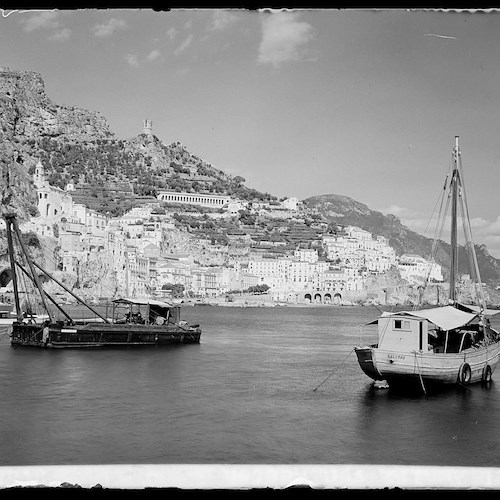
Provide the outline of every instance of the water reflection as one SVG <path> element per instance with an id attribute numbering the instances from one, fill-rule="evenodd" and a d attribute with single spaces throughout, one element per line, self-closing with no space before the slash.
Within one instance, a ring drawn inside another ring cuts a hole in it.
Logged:
<path id="1" fill-rule="evenodd" d="M 425 394 L 417 390 L 404 393 L 399 390 L 367 388 L 360 396 L 358 416 L 356 425 L 361 440 L 367 444 L 358 459 L 366 463 L 426 465 L 496 466 L 500 460 L 495 450 L 500 443 L 496 427 L 496 414 L 500 408 L 498 391 L 493 382 L 488 388 L 477 384 L 467 387 L 445 386 Z"/>

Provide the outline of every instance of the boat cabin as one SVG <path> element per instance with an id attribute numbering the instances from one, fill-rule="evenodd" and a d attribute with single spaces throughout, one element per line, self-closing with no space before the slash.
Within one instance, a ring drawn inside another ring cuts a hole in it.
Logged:
<path id="1" fill-rule="evenodd" d="M 372 323 L 378 323 L 379 348 L 390 351 L 409 352 L 457 353 L 465 350 L 478 347 L 485 339 L 485 330 L 490 326 L 481 324 L 477 313 L 473 311 L 469 312 L 450 306 L 448 307 L 415 311 L 404 311 L 393 313 L 385 313 Z"/>
<path id="2" fill-rule="evenodd" d="M 429 342 L 428 321 L 424 319 L 407 316 L 396 316 L 382 317 L 378 319 L 379 348 L 388 350 L 408 352 L 426 350 Z"/>
<path id="3" fill-rule="evenodd" d="M 135 299 L 121 298 L 113 301 L 113 319 L 115 323 L 132 323 L 137 324 L 160 325 L 178 324 L 181 320 L 180 315 L 180 306 L 173 305 L 160 301 L 152 299 Z"/>

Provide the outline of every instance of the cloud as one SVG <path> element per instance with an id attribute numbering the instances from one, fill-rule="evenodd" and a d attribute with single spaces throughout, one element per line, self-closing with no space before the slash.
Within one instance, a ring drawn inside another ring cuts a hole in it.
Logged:
<path id="1" fill-rule="evenodd" d="M 139 65 L 138 59 L 136 55 L 130 53 L 125 56 L 125 59 L 130 66 L 134 67 L 138 67 Z"/>
<path id="2" fill-rule="evenodd" d="M 238 20 L 238 16 L 232 12 L 227 10 L 215 10 L 212 16 L 211 21 L 209 27 L 208 26 L 209 31 L 215 31 L 224 29 L 227 26 L 237 21 Z"/>
<path id="3" fill-rule="evenodd" d="M 379 211 L 387 215 L 388 214 L 392 214 L 398 217 L 411 217 L 417 215 L 419 215 L 414 211 L 407 208 L 401 207 L 397 205 L 393 204 L 386 208 L 380 209 L 379 210 Z"/>
<path id="4" fill-rule="evenodd" d="M 266 14 L 262 21 L 262 39 L 259 49 L 258 62 L 262 64 L 271 64 L 276 67 L 280 66 L 283 63 L 290 61 L 302 60 L 306 57 L 307 53 L 304 47 L 313 37 L 313 28 L 309 23 L 298 20 L 300 15 L 298 12 L 274 12 L 276 13 Z"/>
<path id="5" fill-rule="evenodd" d="M 191 29 L 193 22 L 192 24 L 192 20 L 189 20 L 185 23 L 184 28 L 187 30 Z"/>
<path id="6" fill-rule="evenodd" d="M 174 40 L 174 39 L 178 33 L 178 31 L 175 27 L 171 27 L 166 33 L 170 40 Z"/>
<path id="7" fill-rule="evenodd" d="M 123 20 L 112 18 L 105 24 L 99 24 L 94 26 L 93 30 L 95 36 L 100 37 L 105 37 L 110 36 L 119 29 L 124 29 L 128 24 Z"/>
<path id="8" fill-rule="evenodd" d="M 189 47 L 189 46 L 192 42 L 193 38 L 193 36 L 191 33 L 184 41 L 180 46 L 175 49 L 174 54 L 175 55 L 177 56 Z"/>
<path id="9" fill-rule="evenodd" d="M 441 34 L 428 33 L 423 36 L 432 36 L 445 39 L 456 39 L 458 38 L 453 36 L 439 35 Z"/>
<path id="10" fill-rule="evenodd" d="M 150 62 L 151 61 L 155 60 L 159 58 L 161 54 L 159 50 L 154 49 L 148 54 L 147 58 Z"/>
<path id="11" fill-rule="evenodd" d="M 500 258 L 500 216 L 498 216 L 495 221 L 490 221 L 480 218 L 473 218 L 470 220 L 473 239 L 475 244 L 485 244 L 489 253 L 496 258 Z"/>
<path id="12" fill-rule="evenodd" d="M 64 28 L 57 31 L 51 36 L 49 38 L 50 40 L 57 41 L 64 41 L 70 38 L 72 31 L 72 30 L 68 28 Z"/>
<path id="13" fill-rule="evenodd" d="M 63 28 L 59 20 L 62 12 L 55 10 L 51 11 L 38 11 L 20 19 L 20 23 L 24 31 L 31 32 L 38 30 L 54 30 L 51 36 L 49 36 L 49 40 L 56 41 L 65 41 L 71 36 L 72 30 L 68 28 Z M 27 11 L 23 11 L 24 14 Z"/>
<path id="14" fill-rule="evenodd" d="M 60 25 L 57 19 L 61 13 L 57 11 L 43 11 L 41 12 L 37 12 L 28 16 L 24 17 L 20 20 L 20 23 L 23 27 L 24 31 L 29 32 L 42 28 L 46 29 L 50 27 L 50 29 L 59 27 Z"/>
<path id="15" fill-rule="evenodd" d="M 141 63 L 147 61 L 151 62 L 156 60 L 161 57 L 161 53 L 158 49 L 153 49 L 145 58 L 137 56 L 137 55 L 132 53 L 128 53 L 124 58 L 127 63 L 132 67 L 139 67 Z"/>

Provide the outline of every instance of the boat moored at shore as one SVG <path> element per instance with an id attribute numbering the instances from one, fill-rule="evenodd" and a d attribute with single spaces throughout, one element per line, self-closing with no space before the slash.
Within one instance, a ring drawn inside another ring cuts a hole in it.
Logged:
<path id="1" fill-rule="evenodd" d="M 456 136 L 451 175 L 447 176 L 442 198 L 451 200 L 451 252 L 449 304 L 433 308 L 381 313 L 380 317 L 370 323 L 378 325 L 378 342 L 370 345 L 359 345 L 354 348 L 361 370 L 374 381 L 386 381 L 390 387 L 408 388 L 416 383 L 425 392 L 430 385 L 455 384 L 464 385 L 481 382 L 489 385 L 500 358 L 500 333 L 491 327 L 489 319 L 500 311 L 487 309 L 470 227 L 461 161 L 461 155 Z M 462 217 L 467 251 L 476 293 L 476 304 L 462 304 L 457 299 L 456 285 L 458 269 L 457 213 L 460 206 Z M 442 222 L 446 216 L 446 209 L 440 213 L 438 227 L 442 228 Z M 436 233 L 435 244 L 440 235 Z M 437 250 L 434 243 L 433 251 Z"/>
<path id="2" fill-rule="evenodd" d="M 112 304 L 112 318 L 108 317 L 77 296 L 68 288 L 31 259 L 22 241 L 15 214 L 5 214 L 4 218 L 6 223 L 8 248 L 11 265 L 14 299 L 15 319 L 7 318 L 7 324 L 11 324 L 11 345 L 21 347 L 58 348 L 72 348 L 152 346 L 172 344 L 188 344 L 200 342 L 201 330 L 199 325 L 190 325 L 181 319 L 181 306 L 147 298 L 122 298 L 114 300 Z M 59 285 L 79 303 L 94 314 L 94 318 L 75 320 L 43 287 L 40 279 L 39 272 Z M 21 273 L 32 286 L 32 293 L 25 293 L 25 299 L 35 300 L 36 293 L 47 316 L 34 315 L 30 306 L 26 312 L 21 306 L 18 278 Z M 14 253 L 14 234 L 21 251 L 19 259 Z M 60 319 L 56 318 L 55 309 L 59 312 Z M 24 259 L 21 265 L 20 258 Z"/>

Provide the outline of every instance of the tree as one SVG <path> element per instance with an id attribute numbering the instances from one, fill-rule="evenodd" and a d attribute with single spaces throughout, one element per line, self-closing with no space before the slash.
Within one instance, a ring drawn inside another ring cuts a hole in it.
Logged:
<path id="1" fill-rule="evenodd" d="M 184 295 L 184 291 L 185 287 L 181 284 L 177 284 L 167 283 L 162 286 L 162 290 L 170 290 L 172 293 L 172 297 L 175 298 L 182 298 Z"/>
<path id="2" fill-rule="evenodd" d="M 239 220 L 241 224 L 248 225 L 254 225 L 256 221 L 256 217 L 252 215 L 251 214 L 248 210 L 240 210 L 239 213 Z"/>
<path id="3" fill-rule="evenodd" d="M 238 184 L 239 185 L 244 184 L 246 181 L 246 179 L 240 176 L 237 176 L 233 178 L 234 183 Z"/>
<path id="4" fill-rule="evenodd" d="M 267 292 L 268 291 L 270 287 L 268 285 L 264 284 L 260 285 L 258 285 L 249 287 L 247 290 L 248 293 L 258 294 L 262 294 Z"/>

